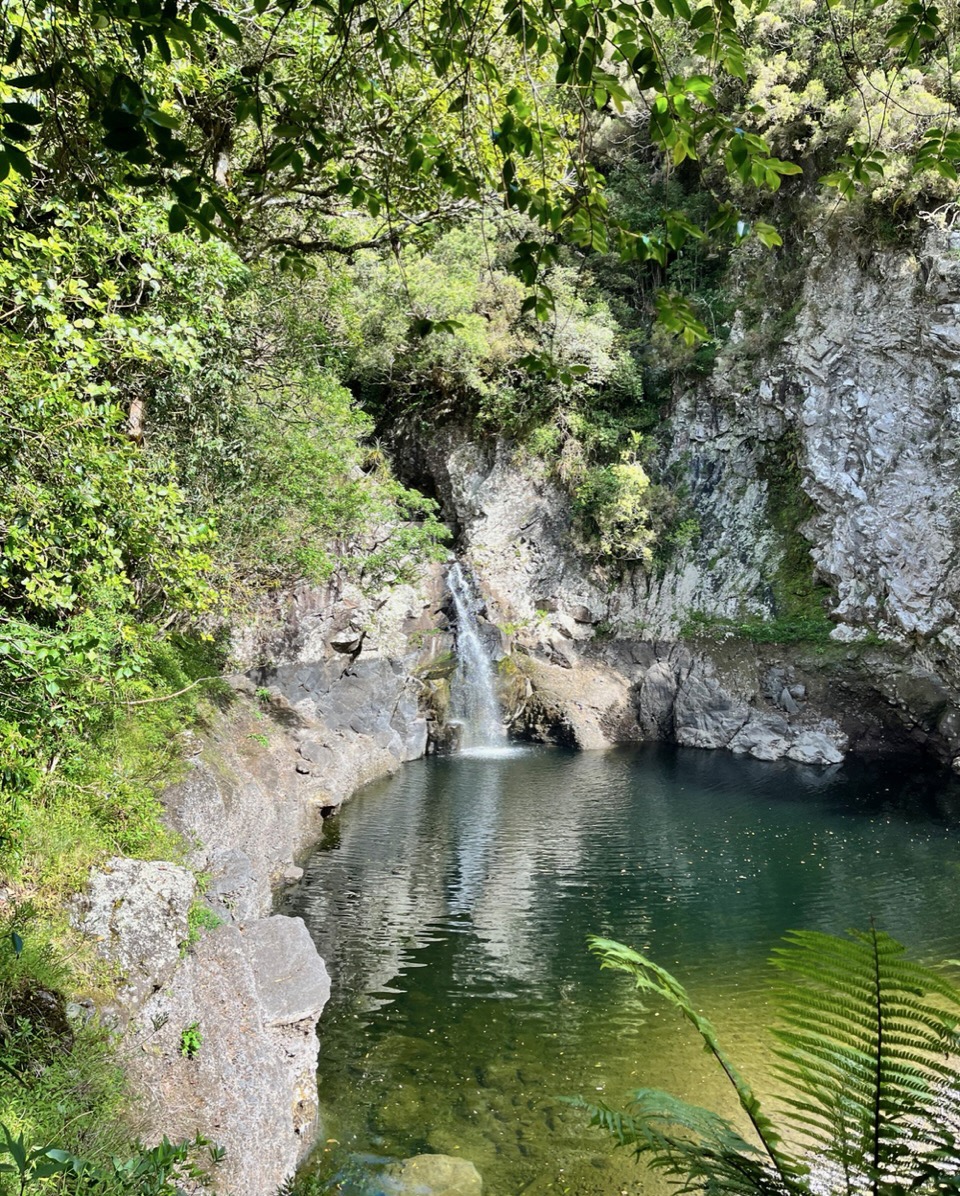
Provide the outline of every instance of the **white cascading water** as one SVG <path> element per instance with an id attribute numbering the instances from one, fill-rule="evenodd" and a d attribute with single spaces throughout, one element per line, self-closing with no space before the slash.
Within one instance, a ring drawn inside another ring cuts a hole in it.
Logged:
<path id="1" fill-rule="evenodd" d="M 496 694 L 492 661 L 483 644 L 478 623 L 479 600 L 459 563 L 454 563 L 446 576 L 456 615 L 457 668 L 451 683 L 451 717 L 462 724 L 462 748 L 479 749 L 502 746 L 504 742 L 504 728 Z"/>

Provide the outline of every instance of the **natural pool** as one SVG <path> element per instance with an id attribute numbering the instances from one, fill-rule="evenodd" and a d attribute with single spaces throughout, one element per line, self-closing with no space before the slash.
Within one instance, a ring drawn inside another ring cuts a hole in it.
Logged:
<path id="1" fill-rule="evenodd" d="M 732 1113 L 729 1100 L 692 1032 L 666 1009 L 641 1006 L 626 976 L 600 971 L 584 944 L 590 932 L 622 939 L 672 969 L 720 1029 L 724 1044 L 762 1093 L 768 1062 L 764 1028 L 770 1014 L 765 986 L 769 949 L 792 926 L 835 931 L 875 921 L 925 962 L 960 956 L 960 854 L 950 783 L 889 763 L 821 769 L 658 745 L 582 755 L 546 748 L 428 760 L 406 765 L 396 778 L 365 788 L 328 828 L 287 911 L 304 916 L 334 977 L 334 996 L 321 1021 L 320 1095 L 324 1134 L 314 1167 L 328 1181 L 320 1191 L 373 1194 L 381 1162 L 424 1152 L 459 1154 L 478 1165 L 488 1196 L 568 1192 L 578 1196 L 664 1190 L 556 1097 L 578 1093 L 618 1103 L 635 1086 L 662 1086 Z"/>

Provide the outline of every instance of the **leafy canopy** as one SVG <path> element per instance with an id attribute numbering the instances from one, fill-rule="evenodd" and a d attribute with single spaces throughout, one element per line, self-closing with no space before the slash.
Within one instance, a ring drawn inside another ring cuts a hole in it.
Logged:
<path id="1" fill-rule="evenodd" d="M 650 137 L 674 165 L 710 152 L 746 183 L 773 188 L 800 167 L 775 157 L 763 137 L 748 131 L 748 115 L 722 105 L 717 89 L 726 79 L 745 80 L 743 47 L 732 0 L 713 0 L 693 10 L 686 0 L 571 3 L 522 0 L 425 0 L 386 5 L 370 0 L 254 0 L 253 6 L 196 0 L 87 0 L 46 4 L 13 0 L 5 7 L 0 84 L 0 173 L 54 175 L 69 196 L 103 195 L 112 184 L 161 191 L 169 197 L 168 228 L 177 233 L 193 223 L 204 236 L 216 232 L 275 249 L 295 268 L 307 253 L 350 249 L 329 219 L 346 211 L 367 213 L 376 225 L 360 244 L 390 247 L 495 196 L 507 207 L 529 216 L 538 232 L 517 245 L 513 269 L 531 290 L 525 308 L 546 319 L 554 308 L 551 288 L 540 280 L 542 268 L 556 261 L 558 238 L 588 249 L 658 262 L 704 231 L 675 213 L 666 235 L 627 228 L 611 217 L 601 177 L 584 152 L 599 112 L 645 99 Z M 676 23 L 689 30 L 695 55 L 674 64 L 664 50 L 664 28 Z M 716 228 L 741 236 L 746 227 L 729 204 L 717 215 Z M 687 308 L 666 308 L 688 337 L 699 332 Z M 762 240 L 777 242 L 771 226 L 756 226 Z"/>
<path id="2" fill-rule="evenodd" d="M 878 0 L 850 9 L 844 0 L 826 0 L 823 16 L 813 19 L 814 1 L 772 0 L 572 0 L 251 0 L 8 0 L 0 32 L 0 172 L 54 179 L 65 197 L 103 196 L 116 184 L 165 195 L 169 230 L 225 235 L 254 255 L 265 248 L 302 273 L 308 255 L 413 242 L 493 201 L 530 219 L 532 232 L 517 243 L 511 268 L 529 289 L 523 308 L 545 321 L 554 314 L 554 296 L 544 270 L 558 262 L 559 243 L 663 266 L 691 242 L 711 235 L 778 246 L 781 235 L 769 220 L 741 211 L 749 190 L 772 192 L 802 168 L 792 158 L 805 136 L 784 136 L 784 92 L 807 90 L 792 115 L 837 132 L 823 183 L 846 198 L 879 185 L 889 165 L 896 176 L 907 144 L 908 171 L 956 182 L 960 151 L 951 78 L 955 12 L 921 0 Z M 721 198 L 706 228 L 681 211 L 666 212 L 663 228 L 632 227 L 613 212 L 589 148 L 605 116 L 627 112 L 671 170 L 689 161 L 716 164 L 709 178 Z M 692 344 L 707 332 L 684 296 L 666 289 L 657 302 L 665 326 Z M 371 224 L 358 238 L 336 221 L 343 214 L 364 214 Z M 839 93 L 855 98 L 861 112 L 833 113 Z M 903 113 L 914 126 L 904 137 Z"/>

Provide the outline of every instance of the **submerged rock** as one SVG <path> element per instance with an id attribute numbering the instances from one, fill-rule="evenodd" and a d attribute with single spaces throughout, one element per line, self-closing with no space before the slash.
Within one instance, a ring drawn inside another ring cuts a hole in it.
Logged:
<path id="1" fill-rule="evenodd" d="M 482 1196 L 482 1179 L 474 1164 L 464 1159 L 442 1154 L 427 1154 L 412 1157 L 387 1169 L 385 1189 L 391 1196 Z"/>

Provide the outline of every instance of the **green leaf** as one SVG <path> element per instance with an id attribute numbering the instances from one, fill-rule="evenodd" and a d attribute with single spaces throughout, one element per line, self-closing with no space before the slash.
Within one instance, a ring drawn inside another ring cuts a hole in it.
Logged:
<path id="1" fill-rule="evenodd" d="M 173 204 L 168 211 L 168 228 L 171 233 L 178 233 L 183 231 L 187 227 L 188 221 L 187 215 L 183 208 L 177 204 Z"/>
<path id="2" fill-rule="evenodd" d="M 768 169 L 773 170 L 780 175 L 791 176 L 803 174 L 803 168 L 799 164 L 772 158 L 765 163 Z"/>
<path id="3" fill-rule="evenodd" d="M 6 52 L 4 61 L 7 66 L 13 65 L 20 58 L 23 48 L 23 39 L 22 30 L 17 28 L 14 33 Z"/>
<path id="4" fill-rule="evenodd" d="M 149 109 L 145 114 L 145 118 L 151 123 L 159 127 L 170 129 L 175 129 L 179 128 L 181 123 L 178 117 L 158 109 Z"/>
<path id="5" fill-rule="evenodd" d="M 27 1163 L 27 1155 L 22 1132 L 17 1138 L 13 1137 L 6 1125 L 0 1125 L 3 1135 L 6 1152 L 12 1157 L 20 1174 L 24 1173 Z"/>
<path id="6" fill-rule="evenodd" d="M 32 167 L 29 159 L 22 149 L 9 142 L 4 142 L 2 148 L 2 152 L 9 164 L 22 178 L 32 178 Z"/>
<path id="7" fill-rule="evenodd" d="M 113 128 L 103 136 L 103 143 L 105 147 L 122 152 L 133 150 L 145 145 L 145 137 L 141 129 L 136 126 Z"/>
<path id="8" fill-rule="evenodd" d="M 2 104 L 2 115 L 10 120 L 27 125 L 37 125 L 42 123 L 42 117 L 34 105 L 17 101 L 7 101 Z"/>
<path id="9" fill-rule="evenodd" d="M 764 245 L 769 248 L 777 247 L 782 245 L 782 239 L 778 232 L 774 226 L 765 222 L 757 220 L 752 224 L 753 232 Z"/>
<path id="10" fill-rule="evenodd" d="M 209 4 L 202 2 L 196 5 L 196 11 L 201 12 L 226 37 L 238 45 L 243 45 L 243 34 L 239 27 L 228 17 Z"/>

